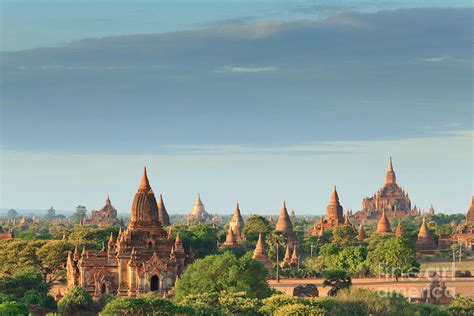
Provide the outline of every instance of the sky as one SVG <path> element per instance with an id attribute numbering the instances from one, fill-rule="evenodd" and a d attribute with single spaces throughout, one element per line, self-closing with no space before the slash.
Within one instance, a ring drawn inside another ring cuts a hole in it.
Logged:
<path id="1" fill-rule="evenodd" d="M 372 195 L 383 183 L 388 158 L 392 155 L 399 184 L 409 193 L 412 203 L 427 210 L 432 202 L 436 211 L 450 213 L 466 211 L 473 193 L 472 3 L 468 1 L 200 1 L 185 1 L 93 1 L 1 0 L 1 103 L 0 208 L 45 210 L 52 205 L 59 211 L 72 211 L 79 203 L 90 209 L 102 207 L 107 193 L 121 214 L 128 213 L 145 164 L 154 191 L 163 193 L 166 206 L 171 214 L 189 212 L 199 191 L 208 211 L 223 214 L 232 213 L 235 203 L 239 201 L 243 213 L 277 214 L 283 200 L 298 214 L 321 215 L 327 205 L 333 185 L 337 185 L 342 207 L 359 210 L 363 197 Z"/>

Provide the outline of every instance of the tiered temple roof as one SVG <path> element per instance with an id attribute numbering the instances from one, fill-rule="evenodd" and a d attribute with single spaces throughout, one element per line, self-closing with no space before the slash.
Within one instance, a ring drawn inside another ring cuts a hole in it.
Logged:
<path id="1" fill-rule="evenodd" d="M 107 196 L 104 206 L 99 210 L 92 210 L 90 218 L 86 218 L 81 221 L 82 225 L 96 225 L 100 227 L 115 226 L 123 226 L 123 221 L 117 217 L 117 210 L 112 206 L 111 201 L 109 196 Z"/>
<path id="2" fill-rule="evenodd" d="M 367 219 L 376 219 L 380 218 L 382 211 L 386 211 L 386 216 L 390 218 L 408 216 L 418 216 L 418 211 L 414 209 L 411 209 L 411 202 L 408 195 L 396 182 L 396 175 L 393 167 L 392 158 L 390 157 L 385 177 L 385 183 L 373 196 L 364 198 L 362 202 L 362 209 L 354 214 L 356 218 L 360 220 Z"/>

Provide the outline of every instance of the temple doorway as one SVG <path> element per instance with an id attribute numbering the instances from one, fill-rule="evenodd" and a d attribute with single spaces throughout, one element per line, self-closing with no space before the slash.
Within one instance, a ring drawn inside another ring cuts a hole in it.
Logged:
<path id="1" fill-rule="evenodd" d="M 154 277 L 153 275 L 150 281 L 150 287 L 151 291 L 158 291 L 159 287 L 159 280 L 158 276 L 154 275 Z"/>
<path id="2" fill-rule="evenodd" d="M 106 294 L 106 285 L 104 282 L 101 287 L 101 294 Z"/>

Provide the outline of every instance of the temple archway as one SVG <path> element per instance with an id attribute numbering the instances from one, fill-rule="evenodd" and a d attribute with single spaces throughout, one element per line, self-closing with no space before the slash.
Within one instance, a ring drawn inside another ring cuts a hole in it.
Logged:
<path id="1" fill-rule="evenodd" d="M 159 280 L 158 276 L 155 275 L 151 277 L 150 282 L 150 290 L 153 291 L 158 291 L 159 289 Z"/>

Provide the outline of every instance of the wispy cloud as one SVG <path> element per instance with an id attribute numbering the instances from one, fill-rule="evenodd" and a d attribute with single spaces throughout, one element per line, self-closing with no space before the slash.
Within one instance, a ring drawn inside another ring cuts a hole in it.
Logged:
<path id="1" fill-rule="evenodd" d="M 216 72 L 220 72 L 239 73 L 254 73 L 269 72 L 276 71 L 279 69 L 276 67 L 254 67 L 234 66 L 227 66 L 216 70 Z"/>

